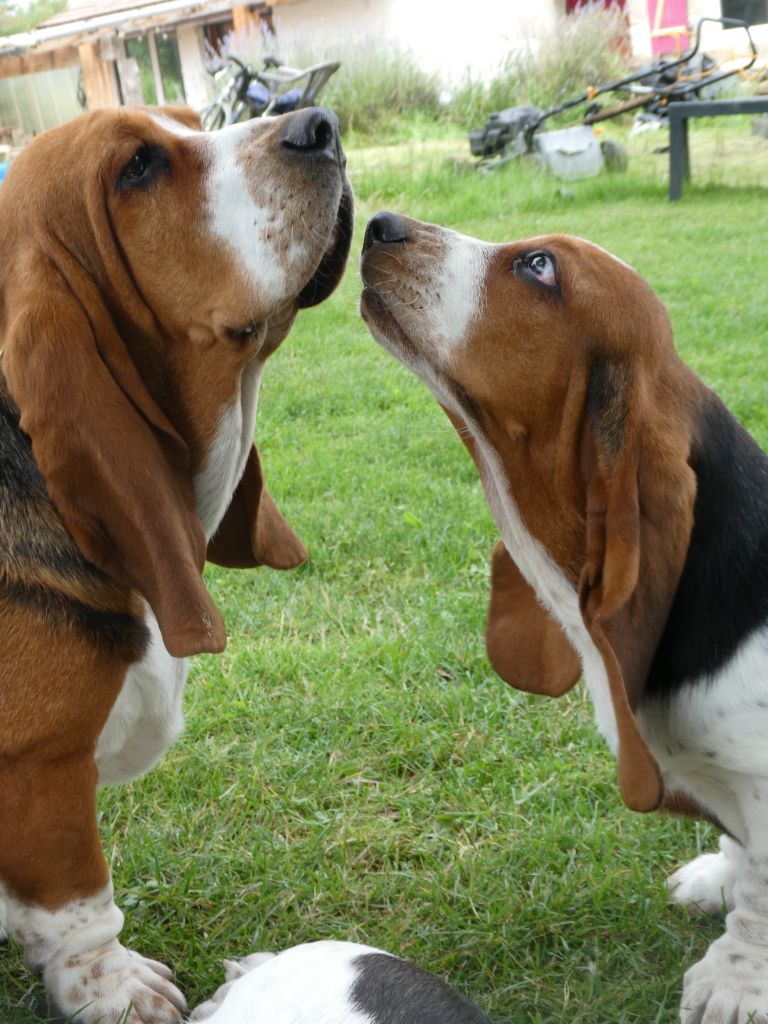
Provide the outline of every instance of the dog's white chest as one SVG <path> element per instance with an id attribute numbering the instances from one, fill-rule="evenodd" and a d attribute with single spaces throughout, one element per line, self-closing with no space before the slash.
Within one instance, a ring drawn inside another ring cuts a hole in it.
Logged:
<path id="1" fill-rule="evenodd" d="M 196 475 L 194 482 L 197 512 L 208 540 L 212 537 L 223 518 L 242 475 L 253 440 L 258 399 L 263 364 L 253 360 L 243 371 L 239 395 L 233 403 L 222 410 L 217 431 L 210 448 L 202 471 Z"/>

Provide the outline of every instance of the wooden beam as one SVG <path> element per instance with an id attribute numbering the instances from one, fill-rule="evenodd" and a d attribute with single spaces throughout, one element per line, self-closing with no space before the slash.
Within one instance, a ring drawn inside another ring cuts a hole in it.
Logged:
<path id="1" fill-rule="evenodd" d="M 156 33 L 153 31 L 146 34 L 155 88 L 156 103 L 161 106 L 165 105 L 166 101 L 156 42 Z"/>
<path id="2" fill-rule="evenodd" d="M 119 96 L 113 62 L 101 60 L 98 55 L 96 43 L 85 43 L 78 47 L 79 57 L 88 109 L 92 110 L 107 107 L 117 107 L 119 103 Z"/>
<path id="3" fill-rule="evenodd" d="M 20 56 L 11 56 L 0 59 L 0 79 L 46 71 L 73 66 L 79 63 L 78 47 L 68 46 L 58 49 L 40 53 L 33 50 Z"/>
<path id="4" fill-rule="evenodd" d="M 232 15 L 234 31 L 238 34 L 242 33 L 247 34 L 252 31 L 258 29 L 260 19 L 259 14 L 247 6 L 232 6 Z"/>

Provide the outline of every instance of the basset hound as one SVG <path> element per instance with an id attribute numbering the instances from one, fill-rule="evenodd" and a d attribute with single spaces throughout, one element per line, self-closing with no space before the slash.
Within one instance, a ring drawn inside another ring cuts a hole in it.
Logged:
<path id="1" fill-rule="evenodd" d="M 713 913 L 727 906 L 725 932 L 685 975 L 681 1014 L 683 1024 L 764 1024 L 768 1019 L 768 458 L 713 393 L 676 355 L 666 310 L 645 281 L 630 267 L 599 247 L 578 238 L 554 235 L 496 246 L 387 212 L 369 220 L 362 254 L 362 315 L 375 339 L 424 381 L 469 447 L 502 540 L 493 552 L 487 648 L 491 663 L 504 680 L 523 690 L 559 697 L 584 675 L 600 730 L 617 756 L 619 789 L 627 806 L 641 812 L 661 808 L 704 816 L 723 828 L 719 852 L 699 857 L 670 877 L 673 899 Z"/>
<path id="2" fill-rule="evenodd" d="M 256 953 L 237 961 L 224 961 L 226 981 L 209 1000 L 197 1007 L 190 1016 L 190 1024 L 204 1021 L 208 1024 L 492 1024 L 485 1013 L 439 978 L 402 959 L 379 949 L 350 942 L 325 940 L 300 944 L 278 954 Z"/>
<path id="3" fill-rule="evenodd" d="M 352 203 L 335 115 L 316 109 L 203 134 L 193 113 L 164 108 L 89 113 L 36 139 L 16 160 L 0 192 L 0 672 L 0 922 L 23 945 L 27 962 L 42 973 L 52 1011 L 84 1023 L 162 1024 L 179 1019 L 185 1004 L 166 967 L 125 949 L 117 939 L 122 927 L 96 825 L 96 784 L 129 780 L 150 768 L 179 734 L 188 655 L 224 649 L 225 625 L 201 579 L 205 559 L 225 566 L 291 568 L 303 562 L 307 552 L 266 491 L 253 436 L 259 383 L 266 360 L 284 339 L 299 309 L 325 300 L 343 273 L 351 239 Z"/>

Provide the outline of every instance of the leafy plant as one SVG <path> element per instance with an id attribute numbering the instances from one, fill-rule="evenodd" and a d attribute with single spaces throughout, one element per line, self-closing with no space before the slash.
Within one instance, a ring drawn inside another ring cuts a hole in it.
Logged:
<path id="1" fill-rule="evenodd" d="M 10 35 L 27 31 L 44 21 L 65 10 L 68 5 L 67 0 L 35 0 L 27 7 L 23 7 L 8 0 L 0 0 L 0 36 Z"/>

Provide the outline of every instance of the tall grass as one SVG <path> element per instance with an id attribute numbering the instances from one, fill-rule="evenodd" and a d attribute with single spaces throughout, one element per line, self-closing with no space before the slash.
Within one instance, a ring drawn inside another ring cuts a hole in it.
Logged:
<path id="1" fill-rule="evenodd" d="M 450 87 L 447 76 L 424 69 L 413 51 L 387 40 L 371 38 L 309 44 L 304 37 L 266 37 L 257 31 L 229 35 L 226 50 L 260 68 L 264 53 L 277 52 L 284 62 L 293 66 L 305 66 L 327 59 L 341 60 L 341 68 L 330 80 L 322 95 L 322 102 L 337 111 L 343 130 L 378 138 L 389 135 L 401 136 L 401 124 L 406 117 L 437 124 L 452 123 L 465 129 L 484 117 L 488 111 L 528 102 L 547 108 L 579 93 L 588 86 L 608 80 L 619 72 L 625 57 L 623 47 L 626 27 L 620 12 L 603 9 L 602 5 L 589 5 L 576 14 L 561 20 L 552 32 L 530 30 L 485 79 L 477 72 L 469 72 L 459 87 Z"/>
<path id="2" fill-rule="evenodd" d="M 452 98 L 453 119 L 462 124 L 472 123 L 490 110 L 500 110 L 514 105 L 531 104 L 548 109 L 580 94 L 589 86 L 603 84 L 620 75 L 626 62 L 626 25 L 621 11 L 590 4 L 570 17 L 561 19 L 552 31 L 529 30 L 516 47 L 510 51 L 487 82 L 469 75 Z"/>
<path id="3" fill-rule="evenodd" d="M 390 130 L 408 114 L 413 112 L 436 117 L 440 112 L 439 98 L 441 90 L 440 77 L 436 74 L 425 70 L 411 51 L 395 47 L 385 42 L 373 42 L 370 46 L 357 48 L 344 55 L 341 69 L 329 83 L 326 95 L 328 104 L 339 114 L 343 130 L 350 129 L 360 132 L 374 133 Z"/>
<path id="4" fill-rule="evenodd" d="M 424 69 L 413 52 L 403 47 L 384 40 L 365 38 L 349 41 L 343 44 L 323 42 L 309 44 L 304 37 L 262 35 L 257 31 L 230 34 L 225 41 L 226 51 L 259 68 L 266 53 L 278 54 L 281 61 L 293 67 L 305 67 L 327 60 L 340 60 L 340 70 L 330 79 L 322 94 L 322 104 L 333 108 L 339 117 L 342 130 L 372 135 L 390 131 L 402 121 L 404 116 L 414 114 L 435 117 L 440 109 L 439 98 L 442 86 L 439 75 Z"/>

